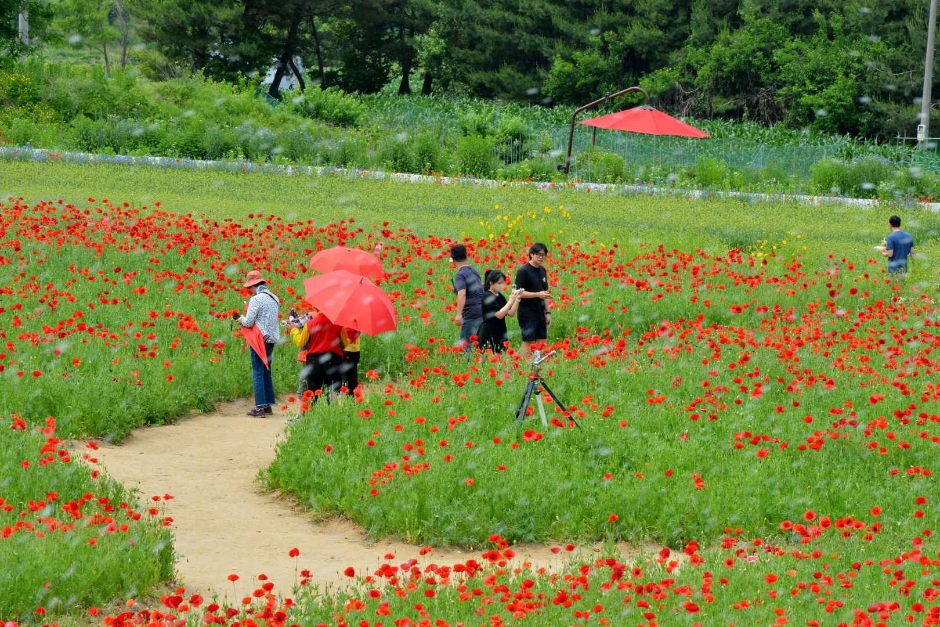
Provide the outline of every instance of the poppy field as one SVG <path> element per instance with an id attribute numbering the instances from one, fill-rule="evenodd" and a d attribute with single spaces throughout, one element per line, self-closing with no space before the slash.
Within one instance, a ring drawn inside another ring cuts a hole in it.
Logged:
<path id="1" fill-rule="evenodd" d="M 453 545 L 476 549 L 476 559 L 421 568 L 390 556 L 375 573 L 350 572 L 350 588 L 325 591 L 304 574 L 303 555 L 283 556 L 297 562 L 297 582 L 258 582 L 257 592 L 242 603 L 211 602 L 192 590 L 165 596 L 160 612 L 129 607 L 106 624 L 411 625 L 940 624 L 940 547 L 934 534 L 940 509 L 935 473 L 940 444 L 935 215 L 920 209 L 826 207 L 594 195 L 587 192 L 433 187 L 341 179 L 320 181 L 194 173 L 168 175 L 124 169 L 51 165 L 64 183 L 57 195 L 0 198 L 0 421 L 0 563 L 24 564 L 23 572 L 0 573 L 0 619 L 41 625 L 65 610 L 93 613 L 113 599 L 133 597 L 172 574 L 171 526 L 156 501 L 138 502 L 96 469 L 95 439 L 119 438 L 140 425 L 165 422 L 251 392 L 248 357 L 229 325 L 230 314 L 242 307 L 241 279 L 249 268 L 261 269 L 286 306 L 303 310 L 301 282 L 314 252 L 339 244 L 371 250 L 379 241 L 387 277 L 380 283 L 398 308 L 400 330 L 363 341 L 360 394 L 313 406 L 294 395 L 297 367 L 290 345 L 279 347 L 273 367 L 281 412 L 298 414 L 262 480 L 322 514 L 348 516 L 375 537 L 396 536 L 426 547 Z M 457 348 L 448 246 L 460 240 L 477 267 L 514 271 L 535 239 L 548 244 L 553 316 L 543 374 L 565 405 L 564 413 L 547 402 L 548 427 L 531 410 L 520 426 L 513 418 L 532 367 L 519 355 L 518 325 L 509 321 L 511 349 L 501 357 L 477 352 L 468 359 Z M 873 247 L 883 237 L 890 213 L 900 213 L 918 242 L 913 271 L 905 281 L 889 277 Z M 516 542 L 545 542 L 561 553 L 583 551 L 565 572 L 539 572 L 513 556 Z M 1 190 L 32 166 L 13 163 L 17 174 L 0 174 Z M 624 543 L 646 549 L 627 559 L 616 549 Z M 259 190 L 277 199 L 259 206 Z"/>

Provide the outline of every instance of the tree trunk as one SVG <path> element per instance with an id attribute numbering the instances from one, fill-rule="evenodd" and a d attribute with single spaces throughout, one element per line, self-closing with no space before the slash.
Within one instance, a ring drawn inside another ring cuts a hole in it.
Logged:
<path id="1" fill-rule="evenodd" d="M 410 55 L 402 61 L 402 76 L 398 92 L 399 95 L 411 95 L 410 82 L 410 76 L 412 65 L 412 59 Z"/>
<path id="2" fill-rule="evenodd" d="M 318 31 L 315 22 L 315 15 L 310 15 L 310 23 L 314 41 L 314 50 L 316 58 L 321 89 L 325 80 L 325 73 L 324 64 L 321 47 Z"/>
<path id="3" fill-rule="evenodd" d="M 280 82 L 286 72 L 292 64 L 292 59 L 296 46 L 296 39 L 299 22 L 302 17 L 301 15 L 299 19 L 293 21 L 289 27 L 282 54 L 273 80 L 268 92 L 270 96 L 276 99 L 279 98 L 280 86 Z"/>
<path id="4" fill-rule="evenodd" d="M 270 87 L 268 93 L 272 98 L 279 99 L 280 83 L 284 75 L 287 65 L 284 61 L 282 56 L 274 76 Z"/>
<path id="5" fill-rule="evenodd" d="M 107 44 L 104 42 L 102 42 L 102 45 L 104 61 L 107 76 L 111 76 L 111 70 L 109 58 L 108 53 Z"/>
<path id="6" fill-rule="evenodd" d="M 126 4 L 123 0 L 113 0 L 112 7 L 116 14 L 116 21 L 120 37 L 120 46 L 121 50 L 120 65 L 121 68 L 126 68 L 128 55 L 128 50 L 130 23 L 130 17 L 128 8 Z"/>
<path id="7" fill-rule="evenodd" d="M 301 92 L 305 92 L 305 82 L 302 75 L 302 72 L 298 70 L 291 57 L 289 60 L 289 67 L 294 75 L 297 79 L 300 87 Z"/>
<path id="8" fill-rule="evenodd" d="M 433 78 L 430 72 L 426 71 L 423 76 L 423 82 L 421 91 L 422 95 L 427 96 L 431 95 L 432 91 L 432 82 Z"/>

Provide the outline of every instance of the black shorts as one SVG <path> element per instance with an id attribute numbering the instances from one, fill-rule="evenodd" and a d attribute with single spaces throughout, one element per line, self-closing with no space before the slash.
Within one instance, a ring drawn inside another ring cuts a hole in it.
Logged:
<path id="1" fill-rule="evenodd" d="M 519 325 L 521 330 L 522 340 L 526 342 L 532 342 L 547 339 L 547 326 L 545 317 L 534 319 L 519 319 Z"/>

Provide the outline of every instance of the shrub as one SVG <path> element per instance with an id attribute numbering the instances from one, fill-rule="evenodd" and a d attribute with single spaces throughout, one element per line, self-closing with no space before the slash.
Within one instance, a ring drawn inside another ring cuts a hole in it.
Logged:
<path id="1" fill-rule="evenodd" d="M 578 176 L 585 180 L 600 183 L 618 183 L 624 181 L 625 167 L 625 161 L 623 157 L 615 153 L 592 148 L 576 156 L 576 160 Z"/>
<path id="2" fill-rule="evenodd" d="M 189 125 L 175 127 L 167 131 L 163 145 L 163 153 L 169 156 L 194 159 L 206 159 L 205 138 L 206 134 L 205 127 L 200 123 L 187 124 Z M 267 155 L 266 151 L 264 154 L 256 154 L 254 158 L 262 158 Z"/>
<path id="3" fill-rule="evenodd" d="M 492 145 L 488 138 L 477 135 L 462 137 L 459 141 L 457 155 L 459 173 L 484 178 L 492 177 L 494 170 L 494 159 L 491 152 Z"/>
<path id="4" fill-rule="evenodd" d="M 127 119 L 107 122 L 106 124 L 107 132 L 107 145 L 117 154 L 126 154 L 133 151 L 139 143 L 139 126 Z"/>
<path id="5" fill-rule="evenodd" d="M 104 122 L 96 121 L 91 120 L 83 116 L 78 116 L 72 121 L 71 126 L 72 143 L 78 150 L 86 152 L 99 152 L 105 149 L 108 144 L 109 134 Z"/>
<path id="6" fill-rule="evenodd" d="M 535 158 L 524 160 L 501 169 L 497 173 L 497 178 L 508 180 L 554 181 L 558 178 L 557 164 L 554 160 L 545 158 Z"/>
<path id="7" fill-rule="evenodd" d="M 516 116 L 506 116 L 501 119 L 493 138 L 496 145 L 499 158 L 505 163 L 510 163 L 523 160 L 529 157 L 528 143 L 530 136 L 530 131 L 526 123 L 520 118 Z"/>
<path id="8" fill-rule="evenodd" d="M 810 187 L 813 192 L 825 194 L 839 194 L 852 186 L 849 180 L 849 169 L 846 163 L 837 159 L 823 159 L 812 165 L 810 169 Z"/>
<path id="9" fill-rule="evenodd" d="M 303 163 L 309 163 L 313 161 L 316 155 L 316 149 L 313 140 L 307 131 L 303 129 L 292 129 L 280 136 L 277 147 L 282 149 L 281 154 L 292 161 Z"/>
<path id="10" fill-rule="evenodd" d="M 723 186 L 728 175 L 728 165 L 723 161 L 710 157 L 698 157 L 696 161 L 695 178 L 703 188 L 717 188 Z"/>
<path id="11" fill-rule="evenodd" d="M 216 126 L 210 126 L 205 129 L 204 142 L 205 158 L 212 160 L 217 160 L 225 158 L 228 154 L 236 148 L 237 143 L 229 130 L 225 128 Z"/>
<path id="12" fill-rule="evenodd" d="M 879 184 L 891 177 L 893 168 L 884 160 L 878 157 L 868 156 L 851 163 L 852 179 L 855 185 L 850 191 L 853 196 L 866 197 L 874 197 Z"/>
<path id="13" fill-rule="evenodd" d="M 382 145 L 380 152 L 382 165 L 384 169 L 396 172 L 414 172 L 418 169 L 415 165 L 415 157 L 411 147 L 411 143 L 406 136 L 400 135 L 391 138 Z"/>
<path id="14" fill-rule="evenodd" d="M 444 153 L 441 147 L 442 142 L 439 138 L 429 133 L 425 132 L 417 136 L 414 143 L 414 154 L 416 169 L 421 172 L 428 173 L 434 171 L 442 171 L 446 169 L 445 166 Z"/>
<path id="15" fill-rule="evenodd" d="M 346 138 L 336 144 L 334 148 L 328 154 L 329 156 L 328 163 L 334 165 L 345 167 L 362 167 L 366 165 L 367 151 L 362 141 L 357 138 Z"/>
<path id="16" fill-rule="evenodd" d="M 41 101 L 39 83 L 29 74 L 14 71 L 0 74 L 0 90 L 0 102 L 5 102 L 16 107 L 29 107 L 37 104 Z"/>
<path id="17" fill-rule="evenodd" d="M 457 129 L 462 136 L 477 136 L 486 137 L 490 135 L 492 128 L 492 114 L 487 112 L 482 112 L 470 110 L 457 116 Z"/>
<path id="18" fill-rule="evenodd" d="M 320 120 L 327 123 L 342 126 L 357 126 L 365 112 L 365 106 L 355 97 L 350 95 L 335 87 L 331 87 L 323 89 L 307 89 L 303 94 L 296 97 L 291 101 L 292 109 L 304 117 Z"/>

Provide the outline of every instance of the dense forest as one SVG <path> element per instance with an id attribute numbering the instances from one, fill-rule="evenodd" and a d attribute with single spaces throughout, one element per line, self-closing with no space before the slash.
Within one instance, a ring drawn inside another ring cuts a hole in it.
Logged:
<path id="1" fill-rule="evenodd" d="M 333 85 L 351 93 L 374 93 L 392 83 L 399 93 L 467 95 L 545 105 L 583 103 L 625 86 L 645 86 L 658 106 L 677 114 L 705 118 L 745 119 L 797 128 L 883 139 L 913 132 L 919 110 L 930 0 L 189 0 L 0 0 L 0 36 L 7 56 L 41 49 L 41 45 L 86 46 L 101 53 L 108 71 L 131 60 L 151 78 L 168 78 L 192 72 L 229 82 L 276 65 L 278 77 L 295 69 L 294 59 L 303 59 L 302 88 Z M 17 42 L 16 15 L 23 7 L 29 12 L 31 47 Z"/>

